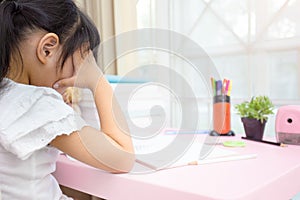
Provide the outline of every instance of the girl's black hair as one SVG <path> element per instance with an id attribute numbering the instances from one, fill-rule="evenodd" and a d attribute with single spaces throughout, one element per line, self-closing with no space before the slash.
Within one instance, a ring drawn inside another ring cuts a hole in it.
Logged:
<path id="1" fill-rule="evenodd" d="M 77 50 L 83 46 L 88 44 L 90 49 L 94 51 L 94 55 L 97 54 L 97 47 L 100 42 L 100 37 L 97 29 L 90 19 L 81 11 L 78 8 L 72 0 L 0 0 L 0 84 L 9 71 L 10 64 L 10 60 L 12 57 L 12 53 L 18 53 L 20 57 L 19 43 L 26 38 L 26 33 L 31 30 L 41 29 L 58 35 L 60 41 L 63 47 L 61 58 L 61 68 L 68 57 L 72 55 Z"/>

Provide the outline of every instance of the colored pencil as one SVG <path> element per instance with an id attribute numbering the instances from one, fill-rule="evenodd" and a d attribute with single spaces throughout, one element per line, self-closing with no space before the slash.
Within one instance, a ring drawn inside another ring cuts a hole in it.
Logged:
<path id="1" fill-rule="evenodd" d="M 250 138 L 244 137 L 240 137 L 243 139 L 254 141 L 263 143 L 279 146 L 284 147 L 288 146 L 282 143 L 274 142 L 270 141 L 260 140 Z"/>
<path id="2" fill-rule="evenodd" d="M 223 81 L 221 80 L 216 80 L 212 77 L 211 76 L 211 81 L 212 91 L 214 96 L 219 95 L 225 95 L 230 96 L 232 87 L 232 81 L 228 79 L 223 79 Z"/>

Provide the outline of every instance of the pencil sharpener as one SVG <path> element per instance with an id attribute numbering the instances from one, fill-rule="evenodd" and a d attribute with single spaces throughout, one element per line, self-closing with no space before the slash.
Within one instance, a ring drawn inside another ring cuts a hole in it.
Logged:
<path id="1" fill-rule="evenodd" d="M 276 116 L 275 126 L 277 141 L 282 143 L 289 144 L 300 145 L 300 106 L 294 105 L 290 105 L 286 106 L 283 106 L 279 108 L 277 113 Z"/>

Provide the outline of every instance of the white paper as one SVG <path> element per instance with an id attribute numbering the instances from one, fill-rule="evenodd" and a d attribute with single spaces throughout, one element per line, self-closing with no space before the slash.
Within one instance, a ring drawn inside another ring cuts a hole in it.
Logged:
<path id="1" fill-rule="evenodd" d="M 169 143 L 165 140 L 156 141 L 155 143 L 134 143 L 137 156 L 136 160 L 138 163 L 155 170 L 185 166 L 192 162 L 199 165 L 203 164 L 207 164 L 219 162 L 224 162 L 238 160 L 255 158 L 258 156 L 255 154 L 239 154 L 233 150 L 219 147 L 217 144 L 206 145 L 200 142 L 196 139 L 189 148 L 187 146 L 185 153 L 181 152 L 173 152 L 179 155 L 171 154 L 167 155 L 163 153 L 160 156 L 159 152 L 163 150 L 167 145 Z M 147 157 L 147 153 L 151 153 L 156 151 L 157 155 L 156 157 L 151 156 Z M 205 154 L 203 154 L 203 148 L 207 148 Z M 174 157 L 174 159 L 170 160 L 170 156 L 170 155 Z M 166 162 L 166 159 L 168 159 L 171 161 L 168 163 Z"/>

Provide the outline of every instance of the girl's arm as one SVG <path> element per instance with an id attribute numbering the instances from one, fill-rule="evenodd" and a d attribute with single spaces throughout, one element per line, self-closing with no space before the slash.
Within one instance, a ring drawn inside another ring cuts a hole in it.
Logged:
<path id="1" fill-rule="evenodd" d="M 71 133 L 70 135 L 62 135 L 55 138 L 50 144 L 78 160 L 95 167 L 115 173 L 130 171 L 134 163 L 135 157 L 132 142 L 126 120 L 118 104 L 114 99 L 113 90 L 97 66 L 93 57 L 89 54 L 85 60 L 80 62 L 80 70 L 76 71 L 76 76 L 69 79 L 64 79 L 58 82 L 59 87 L 64 87 L 73 86 L 76 82 L 75 86 L 88 87 L 93 92 L 96 106 L 101 124 L 101 131 L 90 127 L 84 127 L 80 131 Z"/>

